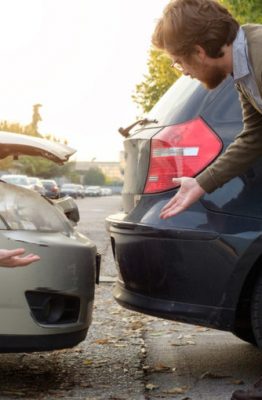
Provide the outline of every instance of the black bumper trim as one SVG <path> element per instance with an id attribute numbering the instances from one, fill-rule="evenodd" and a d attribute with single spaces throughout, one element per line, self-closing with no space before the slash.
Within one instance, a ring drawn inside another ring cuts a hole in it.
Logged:
<path id="1" fill-rule="evenodd" d="M 86 336 L 88 329 L 85 329 L 80 331 L 60 334 L 42 335 L 0 335 L 0 353 L 31 352 L 50 351 L 55 350 L 74 347 L 80 342 L 84 340 Z"/>
<path id="2" fill-rule="evenodd" d="M 228 331 L 232 331 L 232 322 L 234 319 L 235 311 L 232 309 L 227 309 L 219 307 L 177 302 L 172 300 L 168 300 L 150 297 L 133 292 L 127 289 L 118 281 L 113 291 L 113 295 L 116 301 L 122 306 L 128 309 L 161 318 L 171 320 L 192 324 L 206 326 L 217 329 Z"/>

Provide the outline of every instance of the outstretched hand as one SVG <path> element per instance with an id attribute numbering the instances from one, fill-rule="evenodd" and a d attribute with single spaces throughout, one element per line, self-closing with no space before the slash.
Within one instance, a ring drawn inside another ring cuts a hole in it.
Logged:
<path id="1" fill-rule="evenodd" d="M 189 207 L 201 197 L 205 192 L 203 188 L 199 185 L 195 178 L 185 177 L 180 178 L 173 178 L 173 182 L 177 185 L 181 185 L 179 189 L 175 196 L 163 207 L 160 213 L 160 218 L 165 219 L 178 214 L 185 210 Z"/>
<path id="2" fill-rule="evenodd" d="M 26 249 L 20 248 L 12 250 L 0 249 L 0 267 L 15 267 L 26 266 L 40 259 L 40 257 L 31 253 L 27 255 L 24 256 L 25 250 Z"/>

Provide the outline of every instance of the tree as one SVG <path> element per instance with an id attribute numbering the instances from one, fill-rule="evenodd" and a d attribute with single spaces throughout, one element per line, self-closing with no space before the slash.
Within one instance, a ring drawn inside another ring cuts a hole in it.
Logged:
<path id="1" fill-rule="evenodd" d="M 169 67 L 170 63 L 170 58 L 162 52 L 154 49 L 149 50 L 149 56 L 147 64 L 148 68 L 148 74 L 144 75 L 144 78 L 142 82 L 136 85 L 134 94 L 132 97 L 133 101 L 141 108 L 144 113 L 148 112 L 178 77 L 179 73 Z M 220 2 L 228 8 L 239 22 L 241 24 L 247 23 L 247 22 L 262 23 L 262 5 L 261 0 L 220 0 Z"/>
<path id="2" fill-rule="evenodd" d="M 34 105 L 33 106 L 33 110 L 32 119 L 30 124 L 25 126 L 24 133 L 28 135 L 42 137 L 42 136 L 38 131 L 38 124 L 42 119 L 39 110 L 39 108 L 43 106 L 40 104 L 36 104 Z"/>
<path id="3" fill-rule="evenodd" d="M 262 23 L 262 5 L 261 0 L 220 0 L 221 3 L 229 9 L 238 21 L 240 24 L 249 23 L 247 22 L 258 23 Z"/>
<path id="4" fill-rule="evenodd" d="M 139 105 L 145 113 L 149 111 L 153 106 L 162 96 L 166 91 L 175 81 L 180 75 L 177 71 L 170 66 L 171 62 L 170 58 L 163 52 L 155 49 L 151 49 L 149 53 L 149 58 L 147 63 L 148 67 L 148 74 L 144 75 L 144 79 L 141 83 L 136 85 L 135 93 L 132 97 L 135 103 Z"/>
<path id="5" fill-rule="evenodd" d="M 83 180 L 85 185 L 104 185 L 105 181 L 105 176 L 100 168 L 95 167 L 91 167 L 93 168 L 89 168 L 84 174 L 84 176 Z"/>
<path id="6" fill-rule="evenodd" d="M 59 165 L 52 161 L 41 157 L 37 157 L 21 156 L 19 160 L 20 169 L 21 173 L 31 176 L 38 176 L 46 179 L 54 177 L 62 176 L 66 176 L 70 177 L 74 169 L 74 163 L 68 163 L 68 162 L 63 165 Z"/>

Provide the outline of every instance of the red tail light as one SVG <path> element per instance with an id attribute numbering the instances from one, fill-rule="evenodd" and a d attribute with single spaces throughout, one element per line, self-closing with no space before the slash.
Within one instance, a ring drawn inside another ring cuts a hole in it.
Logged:
<path id="1" fill-rule="evenodd" d="M 150 164 L 146 183 L 144 193 L 154 193 L 164 191 L 175 187 L 172 178 L 185 176 L 190 177 L 195 176 L 213 161 L 218 155 L 222 148 L 222 143 L 220 139 L 215 133 L 200 117 L 182 124 L 166 127 L 153 137 L 151 145 Z"/>

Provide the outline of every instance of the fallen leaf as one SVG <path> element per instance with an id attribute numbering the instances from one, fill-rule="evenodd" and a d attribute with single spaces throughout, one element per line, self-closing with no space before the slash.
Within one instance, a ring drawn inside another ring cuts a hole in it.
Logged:
<path id="1" fill-rule="evenodd" d="M 85 388 L 92 388 L 92 385 L 90 383 L 82 382 L 80 383 L 80 387 Z"/>
<path id="2" fill-rule="evenodd" d="M 192 341 L 187 341 L 185 342 L 177 342 L 171 343 L 171 346 L 184 346 L 191 345 L 195 345 L 196 343 Z"/>
<path id="3" fill-rule="evenodd" d="M 213 373 L 208 371 L 204 373 L 200 376 L 199 380 L 200 379 L 210 378 L 213 379 L 219 379 L 230 378 L 230 376 L 229 375 L 225 375 L 216 373 Z"/>
<path id="4" fill-rule="evenodd" d="M 83 361 L 83 364 L 86 365 L 92 365 L 93 363 L 93 361 L 89 359 L 87 359 Z"/>
<path id="5" fill-rule="evenodd" d="M 180 387 L 176 387 L 163 391 L 163 393 L 170 394 L 184 394 L 187 390 L 188 392 L 188 387 L 184 386 Z"/>
<path id="6" fill-rule="evenodd" d="M 158 388 L 159 388 L 159 386 L 151 383 L 149 383 L 145 386 L 146 390 L 152 391 L 150 390 L 154 390 Z"/>
<path id="7" fill-rule="evenodd" d="M 135 321 L 133 322 L 129 325 L 132 330 L 137 330 L 143 328 L 144 325 L 143 322 L 139 321 Z"/>
<path id="8" fill-rule="evenodd" d="M 154 332 L 150 333 L 150 336 L 161 336 L 165 334 L 166 332 L 161 331 L 159 332 Z"/>
<path id="9" fill-rule="evenodd" d="M 106 338 L 102 339 L 99 339 L 95 340 L 95 342 L 94 343 L 102 345 L 111 343 L 110 339 Z"/>
<path id="10" fill-rule="evenodd" d="M 240 379 L 236 379 L 229 382 L 236 385 L 243 385 L 244 383 L 244 381 Z"/>
<path id="11" fill-rule="evenodd" d="M 157 364 L 152 368 L 152 372 L 166 372 L 171 370 L 171 368 L 161 363 L 158 364 Z"/>
<path id="12" fill-rule="evenodd" d="M 202 327 L 198 327 L 197 326 L 196 331 L 201 332 L 205 332 L 211 330 L 208 328 Z"/>

